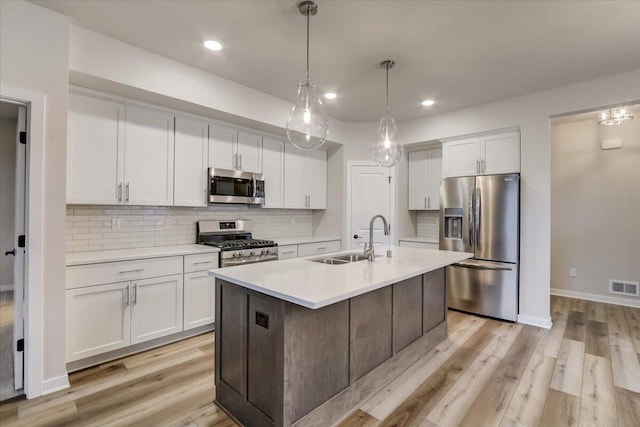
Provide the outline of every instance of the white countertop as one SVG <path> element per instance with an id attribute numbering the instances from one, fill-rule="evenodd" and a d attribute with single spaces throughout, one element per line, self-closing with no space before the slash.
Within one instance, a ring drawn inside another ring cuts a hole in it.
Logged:
<path id="1" fill-rule="evenodd" d="M 439 242 L 439 238 L 437 237 L 431 237 L 413 236 L 409 236 L 407 237 L 402 237 L 397 240 L 402 241 L 418 242 L 423 243 L 433 243 L 438 244 Z"/>
<path id="2" fill-rule="evenodd" d="M 381 249 L 377 255 L 383 255 L 371 263 L 366 260 L 340 265 L 329 265 L 309 261 L 309 258 L 319 258 L 318 256 L 261 263 L 210 270 L 208 274 L 256 291 L 309 308 L 316 309 L 366 293 L 383 287 L 472 257 L 471 253 L 412 248 L 393 246 L 393 258 L 385 258 L 386 250 Z M 344 251 L 335 254 L 349 253 L 355 251 Z M 321 257 L 331 256 L 326 254 Z"/>
<path id="3" fill-rule="evenodd" d="M 139 248 L 98 251 L 93 251 L 70 253 L 66 254 L 66 266 L 90 264 L 108 262 L 132 260 L 133 259 L 154 258 L 195 254 L 219 252 L 218 248 L 203 245 L 193 244 L 188 245 L 180 245 Z"/>
<path id="4" fill-rule="evenodd" d="M 281 238 L 272 238 L 279 246 L 300 244 L 309 243 L 323 242 L 328 241 L 342 240 L 342 238 L 337 236 L 329 237 L 307 236 L 301 236 L 303 237 Z"/>

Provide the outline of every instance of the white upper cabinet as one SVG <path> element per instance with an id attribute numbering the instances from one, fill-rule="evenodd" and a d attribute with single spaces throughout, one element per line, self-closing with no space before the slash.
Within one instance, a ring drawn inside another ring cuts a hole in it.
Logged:
<path id="1" fill-rule="evenodd" d="M 239 131 L 237 139 L 237 155 L 238 169 L 243 171 L 255 173 L 262 173 L 263 169 L 263 163 L 262 159 L 263 151 L 263 139 L 261 135 L 243 131 Z"/>
<path id="2" fill-rule="evenodd" d="M 263 172 L 265 183 L 265 199 L 264 208 L 284 208 L 284 141 L 267 137 L 263 137 Z"/>
<path id="3" fill-rule="evenodd" d="M 308 198 L 307 207 L 313 209 L 326 209 L 327 187 L 327 152 L 323 150 L 316 150 L 307 152 L 305 169 L 306 173 L 307 188 Z"/>
<path id="4" fill-rule="evenodd" d="M 171 113 L 132 105 L 127 107 L 127 115 L 125 131 L 125 162 L 124 185 L 125 203 L 139 205 L 169 206 L 173 204 L 174 137 L 174 117 Z"/>
<path id="5" fill-rule="evenodd" d="M 520 171 L 520 134 L 517 132 L 508 133 L 488 136 L 481 138 L 481 147 L 483 151 L 482 155 L 483 159 L 482 174 L 493 174 L 514 173 Z"/>
<path id="6" fill-rule="evenodd" d="M 209 128 L 209 167 L 233 170 L 241 170 L 247 172 L 258 173 L 262 173 L 262 137 L 261 135 L 215 124 L 211 124 Z"/>
<path id="7" fill-rule="evenodd" d="M 442 149 L 438 147 L 408 153 L 410 154 L 408 163 L 409 175 L 408 183 L 409 193 L 408 201 L 410 210 L 439 210 L 439 188 L 442 175 Z"/>
<path id="8" fill-rule="evenodd" d="M 490 174 L 513 173 L 520 172 L 520 136 L 519 132 L 504 133 L 449 141 L 443 143 L 443 173 L 444 177 L 467 176 Z"/>
<path id="9" fill-rule="evenodd" d="M 177 116 L 175 123 L 174 196 L 174 206 L 206 206 L 208 152 L 208 123 L 201 120 Z"/>
<path id="10" fill-rule="evenodd" d="M 284 177 L 285 181 L 284 188 L 284 208 L 321 209 L 326 209 L 327 163 L 327 152 L 323 150 L 318 150 L 306 152 L 300 150 L 296 148 L 291 144 L 285 144 Z"/>
<path id="11" fill-rule="evenodd" d="M 122 199 L 122 178 L 123 170 L 125 105 L 123 104 L 74 93 L 69 93 L 67 164 L 67 203 L 108 204 L 119 204 Z"/>

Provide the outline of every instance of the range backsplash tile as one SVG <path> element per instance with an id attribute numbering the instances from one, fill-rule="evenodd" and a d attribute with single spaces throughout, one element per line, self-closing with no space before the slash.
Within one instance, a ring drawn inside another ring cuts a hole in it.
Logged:
<path id="1" fill-rule="evenodd" d="M 66 252 L 73 252 L 135 248 L 196 243 L 196 224 L 198 220 L 210 220 L 237 219 L 252 220 L 253 237 L 266 239 L 308 236 L 313 235 L 313 212 L 309 210 L 265 209 L 243 206 L 221 206 L 197 208 L 133 206 L 102 206 L 68 205 L 66 219 Z M 114 220 L 119 221 L 119 226 L 111 227 Z"/>

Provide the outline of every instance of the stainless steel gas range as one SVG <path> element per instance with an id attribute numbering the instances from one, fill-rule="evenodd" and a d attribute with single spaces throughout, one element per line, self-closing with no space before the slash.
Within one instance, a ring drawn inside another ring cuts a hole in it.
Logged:
<path id="1" fill-rule="evenodd" d="M 253 239 L 251 234 L 250 221 L 244 220 L 232 220 L 228 221 L 208 220 L 204 220 L 197 223 L 197 243 L 220 248 L 219 263 L 220 268 L 225 267 L 261 262 L 274 261 L 278 259 L 278 250 L 277 243 L 271 240 Z"/>

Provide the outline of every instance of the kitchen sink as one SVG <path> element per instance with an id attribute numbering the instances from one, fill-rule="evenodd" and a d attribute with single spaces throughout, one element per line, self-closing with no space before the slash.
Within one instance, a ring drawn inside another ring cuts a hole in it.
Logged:
<path id="1" fill-rule="evenodd" d="M 367 259 L 367 257 L 361 253 L 346 253 L 348 254 L 336 255 L 332 256 L 309 259 L 309 261 L 326 264 L 334 265 L 338 265 L 347 264 L 353 262 L 362 261 Z M 380 257 L 382 255 L 376 255 L 376 258 Z"/>

